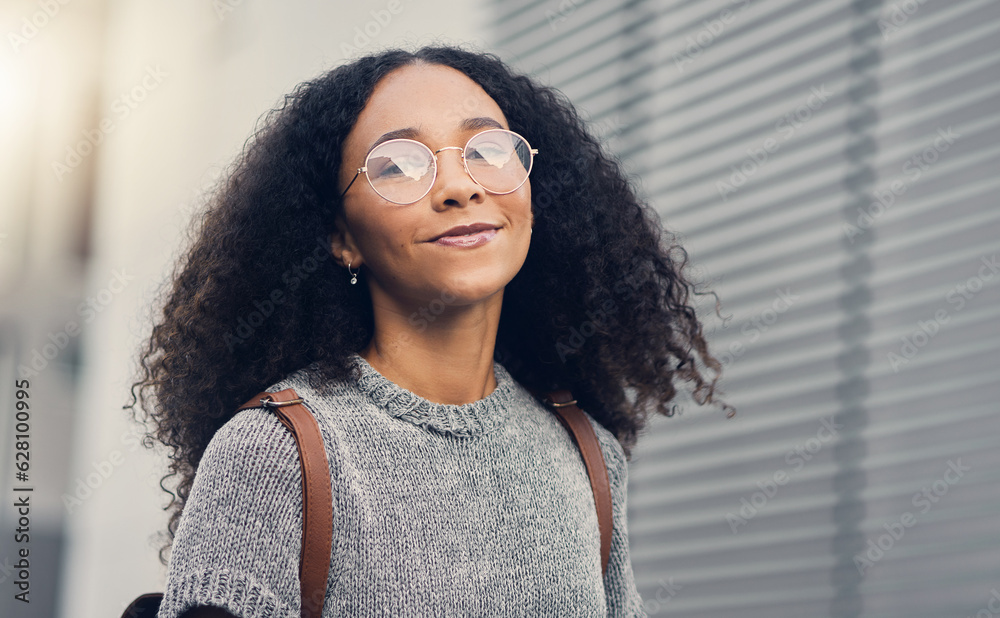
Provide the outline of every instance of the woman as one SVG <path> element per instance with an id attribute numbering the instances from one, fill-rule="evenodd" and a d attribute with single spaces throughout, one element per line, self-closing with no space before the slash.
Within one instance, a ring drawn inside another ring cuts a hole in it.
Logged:
<path id="1" fill-rule="evenodd" d="M 408 615 L 644 615 L 629 557 L 626 515 L 627 462 L 649 407 L 669 416 L 675 378 L 691 383 L 698 402 L 711 403 L 720 365 L 708 352 L 688 295 L 694 288 L 681 273 L 687 255 L 675 244 L 664 245 L 657 213 L 638 201 L 618 164 L 605 153 L 561 94 L 512 72 L 494 56 L 436 46 L 412 53 L 395 49 L 360 59 L 299 86 L 254 136 L 213 202 L 178 272 L 142 360 L 140 396 L 153 437 L 171 449 L 171 474 L 179 477 L 169 530 L 173 543 L 161 616 L 297 616 L 301 494 L 298 461 L 292 436 L 264 409 L 235 410 L 256 392 L 294 388 L 318 419 L 329 456 L 334 498 L 334 537 L 324 616 Z M 569 388 L 598 434 L 612 487 L 614 533 L 607 572 L 602 579 L 593 496 L 577 447 L 552 413 L 531 394 Z M 693 351 L 717 375 L 709 383 L 699 372 Z"/>

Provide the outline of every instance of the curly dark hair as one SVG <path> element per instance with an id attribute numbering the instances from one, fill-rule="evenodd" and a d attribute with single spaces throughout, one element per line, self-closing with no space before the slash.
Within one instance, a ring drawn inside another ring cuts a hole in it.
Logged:
<path id="1" fill-rule="evenodd" d="M 131 416 L 145 425 L 147 441 L 167 446 L 170 464 L 160 486 L 171 495 L 168 539 L 159 557 L 170 547 L 200 460 L 212 436 L 248 398 L 303 366 L 315 363 L 317 386 L 352 377 L 351 354 L 363 350 L 373 335 L 374 322 L 368 286 L 348 284 L 345 270 L 331 258 L 329 236 L 342 206 L 336 182 L 344 142 L 378 81 L 398 67 L 421 62 L 449 66 L 466 74 L 497 102 L 512 130 L 525 136 L 541 152 L 530 177 L 535 224 L 526 261 L 505 290 L 494 355 L 520 384 L 539 394 L 558 387 L 570 389 L 582 408 L 617 437 L 628 459 L 652 403 L 656 412 L 671 417 L 676 379 L 691 383 L 694 401 L 711 404 L 722 366 L 709 352 L 689 294 L 703 294 L 683 273 L 688 253 L 663 229 L 657 212 L 640 201 L 616 158 L 606 153 L 562 93 L 513 72 L 495 55 L 451 47 L 425 47 L 416 51 L 390 50 L 357 59 L 296 87 L 280 106 L 268 112 L 190 230 L 190 244 L 159 294 L 164 306 L 139 359 L 139 379 L 132 384 Z M 701 375 L 707 367 L 716 373 L 710 381 Z M 163 484 L 176 476 L 174 492 Z"/>

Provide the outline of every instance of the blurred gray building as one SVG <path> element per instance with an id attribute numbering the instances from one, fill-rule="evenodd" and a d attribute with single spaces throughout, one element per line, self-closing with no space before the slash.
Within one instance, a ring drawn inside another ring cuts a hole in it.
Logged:
<path id="1" fill-rule="evenodd" d="M 641 443 L 630 470 L 630 530 L 634 567 L 649 614 L 684 616 L 943 616 L 1000 615 L 1000 276 L 1000 3 L 985 1 L 834 1 L 566 2 L 497 2 L 496 45 L 510 61 L 551 81 L 588 113 L 610 148 L 624 159 L 668 228 L 678 234 L 707 286 L 719 293 L 725 317 L 708 329 L 723 368 L 725 398 L 740 410 L 734 419 L 686 404 L 678 417 L 658 422 Z"/>

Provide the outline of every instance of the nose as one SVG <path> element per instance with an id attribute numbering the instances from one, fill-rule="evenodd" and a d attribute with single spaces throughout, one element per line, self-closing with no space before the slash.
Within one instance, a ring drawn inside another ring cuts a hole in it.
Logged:
<path id="1" fill-rule="evenodd" d="M 441 148 L 434 152 L 437 163 L 437 177 L 432 188 L 433 204 L 438 205 L 459 205 L 464 206 L 471 202 L 481 202 L 485 196 L 485 189 L 476 182 L 467 171 L 462 154 L 465 149 L 455 146 Z M 439 153 L 448 150 L 459 150 L 458 156 L 440 156 Z"/>

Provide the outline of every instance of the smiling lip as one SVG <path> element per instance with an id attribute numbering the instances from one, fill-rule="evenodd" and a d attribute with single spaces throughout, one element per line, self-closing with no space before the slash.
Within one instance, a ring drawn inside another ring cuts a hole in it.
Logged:
<path id="1" fill-rule="evenodd" d="M 491 228 L 470 235 L 452 236 L 443 236 L 433 241 L 432 244 L 456 247 L 468 248 L 475 247 L 488 243 L 496 236 L 498 230 Z"/>
<path id="2" fill-rule="evenodd" d="M 456 226 L 447 230 L 439 235 L 429 240 L 428 242 L 435 242 L 439 239 L 445 237 L 464 237 L 469 234 L 473 234 L 487 230 L 495 230 L 501 226 L 483 222 L 478 222 L 468 225 L 464 225 Z"/>

